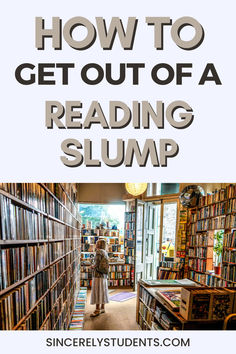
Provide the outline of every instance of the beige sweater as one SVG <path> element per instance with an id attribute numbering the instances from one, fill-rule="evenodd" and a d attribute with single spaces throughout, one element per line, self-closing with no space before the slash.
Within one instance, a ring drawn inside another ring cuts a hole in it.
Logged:
<path id="1" fill-rule="evenodd" d="M 107 278 L 107 274 L 104 274 L 97 271 L 99 268 L 100 263 L 103 257 L 108 257 L 107 252 L 105 250 L 101 249 L 97 249 L 96 252 L 94 263 L 93 276 L 93 278 Z"/>

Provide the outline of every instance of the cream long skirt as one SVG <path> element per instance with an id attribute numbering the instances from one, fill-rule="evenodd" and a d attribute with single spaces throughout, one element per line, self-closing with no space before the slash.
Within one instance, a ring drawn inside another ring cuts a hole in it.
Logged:
<path id="1" fill-rule="evenodd" d="M 109 302 L 108 295 L 108 283 L 107 279 L 103 278 L 93 278 L 92 281 L 92 286 L 91 293 L 90 304 L 105 304 Z"/>

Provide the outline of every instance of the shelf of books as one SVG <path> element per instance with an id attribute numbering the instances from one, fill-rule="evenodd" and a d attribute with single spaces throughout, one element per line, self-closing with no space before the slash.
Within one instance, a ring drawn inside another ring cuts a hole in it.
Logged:
<path id="1" fill-rule="evenodd" d="M 161 302 L 158 298 L 155 292 L 156 287 L 150 288 L 138 283 L 137 300 L 137 322 L 141 330 L 177 330 L 184 329 L 185 322 L 178 313 L 167 309 Z"/>
<path id="2" fill-rule="evenodd" d="M 186 241 L 187 219 L 187 210 L 185 209 L 181 206 L 181 208 L 179 212 L 178 229 L 176 247 L 176 254 L 175 261 L 162 261 L 158 270 L 158 279 L 181 279 L 184 277 L 185 269 L 186 247 Z"/>
<path id="3" fill-rule="evenodd" d="M 195 210 L 190 213 L 190 219 L 188 235 L 188 253 L 189 277 L 194 280 L 202 284 L 210 286 L 221 286 L 236 287 L 236 243 L 235 239 L 236 225 L 236 185 L 230 185 L 225 188 L 223 188 L 200 198 L 199 205 Z M 213 267 L 213 258 L 214 236 L 216 232 L 221 230 L 224 232 L 223 243 L 223 248 L 221 266 L 221 275 L 214 274 Z"/>
<path id="4" fill-rule="evenodd" d="M 64 186 L 60 184 L 24 183 L 0 183 L 0 190 L 0 328 L 6 330 L 56 330 L 68 328 L 73 310 L 79 282 L 80 248 L 80 242 L 81 222 L 75 202 L 76 185 L 70 184 Z"/>
<path id="5" fill-rule="evenodd" d="M 183 277 L 184 270 L 183 269 L 183 263 L 180 262 L 164 261 L 161 264 L 161 265 L 158 270 L 158 279 L 182 279 Z"/>
<path id="6" fill-rule="evenodd" d="M 134 282 L 135 262 L 135 253 L 136 233 L 136 212 L 134 211 L 128 211 L 126 212 L 125 213 L 125 232 L 124 236 L 125 256 L 125 263 L 130 266 L 130 285 L 134 287 Z"/>
<path id="7" fill-rule="evenodd" d="M 130 271 L 131 265 L 125 264 L 124 251 L 124 241 L 123 237 L 117 229 L 102 229 L 98 228 L 94 229 L 86 228 L 82 228 L 81 261 L 81 280 L 80 282 L 81 286 L 91 287 L 92 281 L 92 273 L 91 266 L 92 260 L 95 254 L 96 241 L 100 238 L 106 239 L 107 243 L 107 248 L 109 259 L 109 266 L 108 285 L 109 287 L 126 286 L 130 286 Z"/>
<path id="8" fill-rule="evenodd" d="M 140 281 L 138 285 L 137 298 L 136 320 L 141 330 L 197 330 L 222 329 L 224 319 L 230 314 L 235 312 L 236 296 L 236 291 L 231 289 L 225 288 L 200 287 L 189 280 L 164 280 L 148 281 Z M 233 329 L 235 329 L 235 322 L 231 324 Z"/>

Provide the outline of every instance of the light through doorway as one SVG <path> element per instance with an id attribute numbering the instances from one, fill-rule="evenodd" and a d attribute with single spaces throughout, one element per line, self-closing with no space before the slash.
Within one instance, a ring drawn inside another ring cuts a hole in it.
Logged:
<path id="1" fill-rule="evenodd" d="M 178 205 L 177 200 L 165 201 L 157 201 L 149 202 L 145 204 L 144 233 L 144 278 L 150 280 L 157 279 L 157 272 L 161 261 L 174 260 L 175 254 L 175 245 L 177 221 L 177 211 Z"/>

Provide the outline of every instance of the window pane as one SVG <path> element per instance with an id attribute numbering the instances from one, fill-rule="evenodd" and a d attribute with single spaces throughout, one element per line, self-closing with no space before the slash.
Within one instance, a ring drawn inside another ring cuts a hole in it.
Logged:
<path id="1" fill-rule="evenodd" d="M 176 227 L 177 211 L 177 202 L 172 202 L 174 203 L 165 203 L 164 205 L 163 218 L 163 224 L 162 245 L 162 260 L 164 260 L 164 258 L 172 258 L 174 257 L 175 245 Z"/>
<path id="2" fill-rule="evenodd" d="M 161 191 L 162 185 L 161 183 L 156 183 L 156 192 L 155 190 L 156 194 L 155 192 L 156 195 L 161 195 Z"/>
<path id="3" fill-rule="evenodd" d="M 160 257 L 159 246 L 160 248 L 160 225 L 161 209 L 161 205 L 156 205 L 156 213 L 157 211 L 156 216 L 157 220 L 156 221 L 156 247 L 157 253 L 156 258 L 157 256 L 157 263 L 155 264 L 159 265 Z"/>
<path id="4" fill-rule="evenodd" d="M 146 196 L 148 197 L 153 195 L 152 192 L 152 184 L 150 183 L 149 182 L 147 188 L 146 192 Z"/>
<path id="5" fill-rule="evenodd" d="M 174 194 L 179 193 L 179 183 L 149 183 L 147 188 L 147 192 L 146 193 L 147 197 L 154 196 L 163 195 Z"/>
<path id="6" fill-rule="evenodd" d="M 170 194 L 179 193 L 179 184 L 177 183 L 162 183 L 161 186 L 161 195 Z"/>

